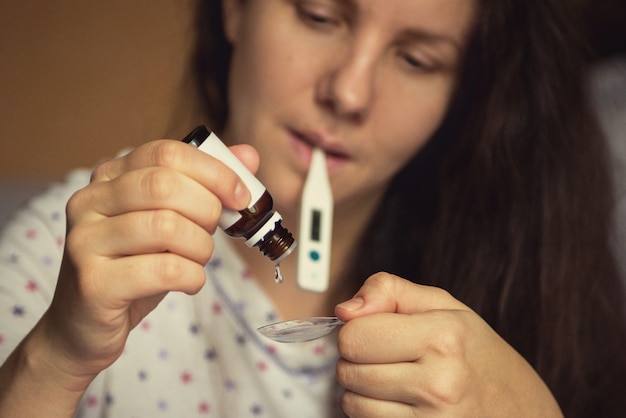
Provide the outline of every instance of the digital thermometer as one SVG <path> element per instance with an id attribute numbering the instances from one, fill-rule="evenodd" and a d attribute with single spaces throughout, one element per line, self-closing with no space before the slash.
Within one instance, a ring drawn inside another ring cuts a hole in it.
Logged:
<path id="1" fill-rule="evenodd" d="M 333 213 L 333 197 L 327 170 L 325 154 L 320 148 L 314 148 L 308 175 L 304 186 L 301 203 L 300 215 L 298 256 L 297 261 L 297 283 L 303 289 L 316 292 L 323 292 L 328 290 L 330 267 Z"/>

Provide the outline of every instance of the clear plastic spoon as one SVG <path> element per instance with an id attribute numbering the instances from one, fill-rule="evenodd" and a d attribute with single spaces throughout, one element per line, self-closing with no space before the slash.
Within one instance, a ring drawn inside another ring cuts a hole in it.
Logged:
<path id="1" fill-rule="evenodd" d="M 309 341 L 320 338 L 330 333 L 338 326 L 344 324 L 344 322 L 335 317 L 312 317 L 280 322 L 266 325 L 257 329 L 261 334 L 278 342 L 289 343 Z"/>

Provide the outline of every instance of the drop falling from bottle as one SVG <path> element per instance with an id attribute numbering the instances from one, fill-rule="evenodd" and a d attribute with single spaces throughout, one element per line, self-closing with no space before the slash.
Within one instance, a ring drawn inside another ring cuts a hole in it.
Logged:
<path id="1" fill-rule="evenodd" d="M 275 282 L 278 284 L 283 282 L 283 278 L 279 263 L 278 265 L 277 263 L 275 266 Z"/>

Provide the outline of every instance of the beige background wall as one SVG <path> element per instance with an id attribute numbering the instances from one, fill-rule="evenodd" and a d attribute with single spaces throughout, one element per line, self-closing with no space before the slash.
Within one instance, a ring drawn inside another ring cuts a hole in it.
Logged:
<path id="1" fill-rule="evenodd" d="M 181 88 L 184 84 L 190 48 L 193 41 L 192 14 L 193 0 L 109 0 L 104 2 L 92 0 L 0 0 L 0 180 L 29 177 L 58 177 L 70 169 L 81 166 L 89 166 L 127 146 L 163 136 L 172 126 L 172 111 L 187 115 L 194 108 L 181 108 Z M 189 125 L 172 130 L 169 135 L 182 135 Z"/>
<path id="2" fill-rule="evenodd" d="M 180 138 L 200 119 L 194 113 L 193 99 L 185 105 L 181 97 L 193 97 L 183 86 L 194 35 L 192 13 L 195 0 L 0 0 L 0 182 L 29 178 L 56 177 L 77 166 L 90 166 L 102 158 L 113 156 L 119 149 L 164 136 Z M 592 44 L 601 55 L 623 49 L 625 42 L 623 0 L 575 0 L 576 6 L 582 6 Z M 189 120 L 173 126 L 172 113 L 175 109 L 178 117 L 188 114 Z"/>

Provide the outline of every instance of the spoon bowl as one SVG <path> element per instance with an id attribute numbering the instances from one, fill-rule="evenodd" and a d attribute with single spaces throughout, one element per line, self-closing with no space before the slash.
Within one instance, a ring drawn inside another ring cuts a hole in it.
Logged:
<path id="1" fill-rule="evenodd" d="M 267 325 L 256 329 L 263 335 L 278 342 L 287 343 L 301 342 L 314 340 L 322 337 L 330 333 L 338 326 L 344 324 L 344 322 L 335 317 L 310 317 L 300 319 L 284 321 Z"/>

